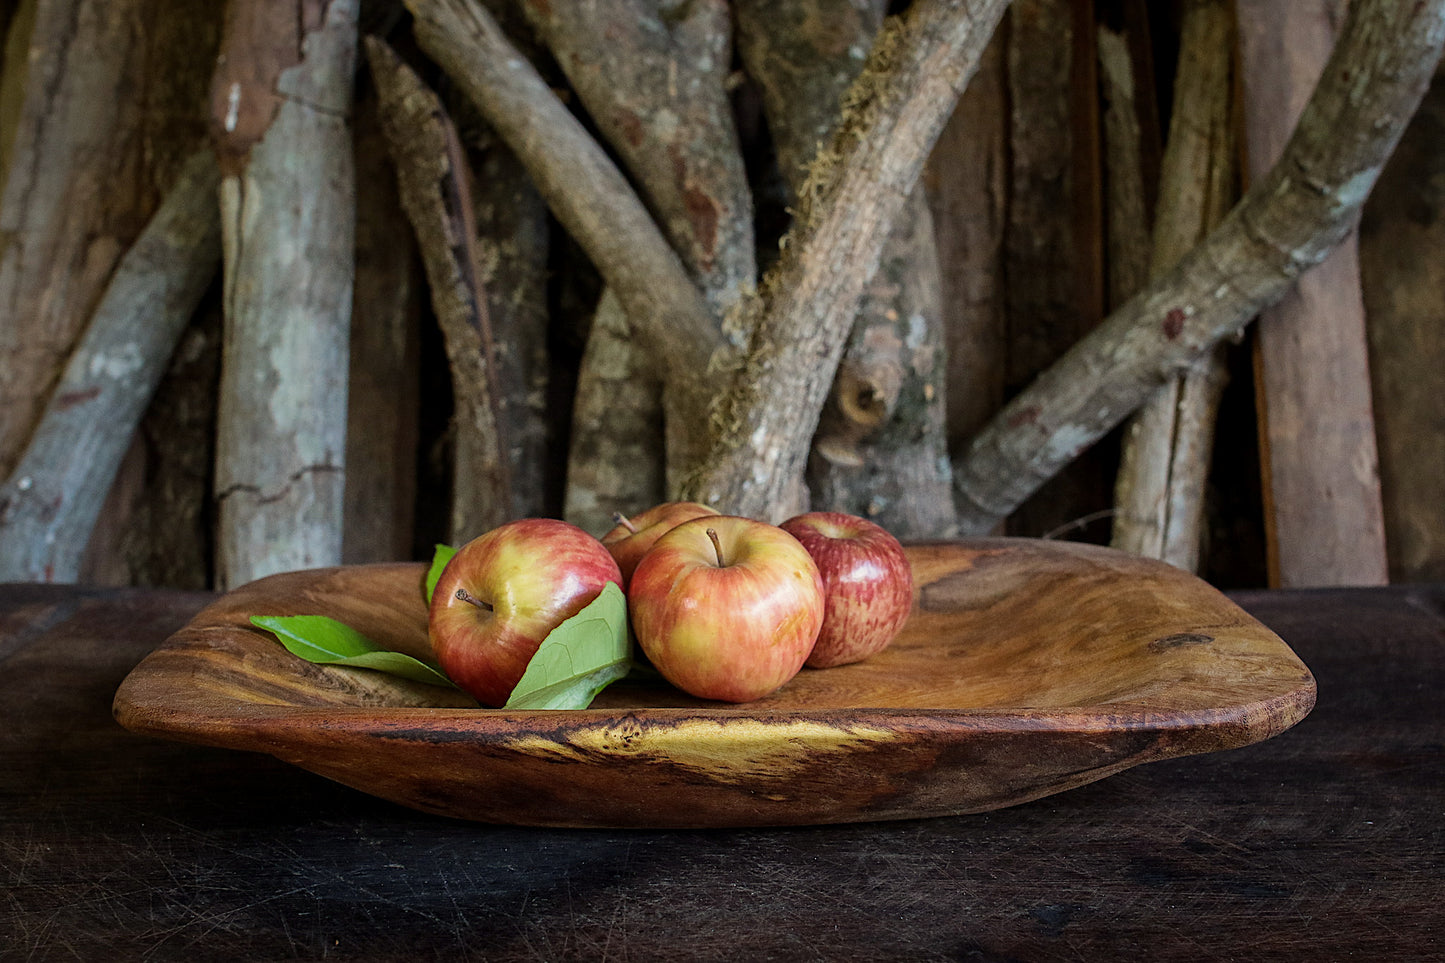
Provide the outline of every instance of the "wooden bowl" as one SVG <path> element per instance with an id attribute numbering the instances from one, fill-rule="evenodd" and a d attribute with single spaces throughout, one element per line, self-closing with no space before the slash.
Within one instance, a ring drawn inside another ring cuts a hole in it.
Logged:
<path id="1" fill-rule="evenodd" d="M 458 693 L 362 670 L 317 666 L 298 659 L 247 621 L 252 614 L 327 614 L 396 649 L 427 654 L 422 565 L 398 564 L 293 572 L 265 578 L 223 595 L 136 667 L 116 694 L 118 721 L 134 731 L 216 746 L 261 751 L 357 789 L 431 813 L 496 823 L 583 827 L 708 827 L 836 823 L 969 813 L 1012 805 L 1078 786 L 1144 762 L 1243 746 L 1281 733 L 1307 715 L 1315 701 L 1314 677 L 1283 641 L 1207 584 L 1176 568 L 1107 549 L 1075 543 L 990 539 L 908 546 L 917 582 L 916 609 L 891 648 L 861 664 L 804 672 L 769 698 L 736 707 L 693 699 L 662 683 L 617 683 L 586 711 L 479 710 Z"/>

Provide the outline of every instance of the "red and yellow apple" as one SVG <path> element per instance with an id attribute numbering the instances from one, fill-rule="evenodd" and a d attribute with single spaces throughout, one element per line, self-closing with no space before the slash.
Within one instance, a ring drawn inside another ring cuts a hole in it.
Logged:
<path id="1" fill-rule="evenodd" d="M 719 514 L 716 510 L 699 502 L 664 502 L 629 518 L 620 514 L 614 515 L 617 525 L 600 538 L 619 565 L 623 578 L 622 586 L 626 588 L 638 563 L 660 537 L 681 523 L 694 518 Z"/>
<path id="2" fill-rule="evenodd" d="M 435 655 L 444 672 L 460 687 L 484 705 L 503 706 L 544 639 L 555 628 L 597 598 L 607 582 L 622 584 L 620 570 L 609 552 L 595 537 L 568 523 L 553 519 L 533 518 L 510 522 L 477 537 L 460 548 L 439 576 L 429 609 L 429 635 Z"/>
<path id="3" fill-rule="evenodd" d="M 628 594 L 631 622 L 641 648 L 664 678 L 687 693 L 702 698 L 744 703 L 768 695 L 795 676 L 812 650 L 823 618 L 823 587 L 816 565 L 797 539 L 775 526 L 742 517 L 715 515 L 684 521 L 660 537 L 635 568 Z"/>
<path id="4" fill-rule="evenodd" d="M 859 661 L 885 649 L 910 617 L 913 595 L 912 569 L 899 541 L 878 524 L 850 514 L 834 512 L 811 512 L 789 519 L 779 526 L 799 540 L 817 565 L 824 585 L 825 613 L 819 637 L 806 663 L 810 668 L 825 668 Z"/>

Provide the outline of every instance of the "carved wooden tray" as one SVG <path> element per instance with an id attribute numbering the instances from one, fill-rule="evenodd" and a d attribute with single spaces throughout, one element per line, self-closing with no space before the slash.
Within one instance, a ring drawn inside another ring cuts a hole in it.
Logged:
<path id="1" fill-rule="evenodd" d="M 299 660 L 247 621 L 252 614 L 327 614 L 396 649 L 426 655 L 423 565 L 399 564 L 295 572 L 265 578 L 222 596 L 138 665 L 119 688 L 113 708 L 120 723 L 135 731 L 209 745 L 265 752 L 346 785 L 427 812 L 481 821 L 546 826 L 647 827 L 755 826 L 866 821 L 976 812 L 1016 804 L 1091 782 L 1140 763 L 1243 746 L 1281 733 L 1307 715 L 1315 701 L 1314 677 L 1283 641 L 1206 583 L 1170 566 L 1079 543 L 994 539 L 909 545 L 918 588 L 916 610 L 891 648 L 862 664 L 804 672 L 768 699 L 736 707 L 692 699 L 663 684 L 617 683 L 586 711 L 512 711 L 471 708 L 460 694 L 361 670 L 318 666 Z"/>

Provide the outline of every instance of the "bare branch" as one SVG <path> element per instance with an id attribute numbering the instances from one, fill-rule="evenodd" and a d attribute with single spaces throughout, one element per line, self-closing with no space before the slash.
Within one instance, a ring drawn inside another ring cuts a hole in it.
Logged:
<path id="1" fill-rule="evenodd" d="M 1303 270 L 1319 261 L 1353 227 L 1363 203 L 1431 78 L 1445 34 L 1445 0 L 1403 5 L 1387 0 L 1359 0 L 1283 158 L 1208 238 L 1171 271 L 1134 297 L 1005 407 L 955 464 L 955 486 L 965 531 L 985 532 L 1076 456 L 1131 413 L 1172 374 L 1186 368 L 1222 338 L 1240 330 L 1264 306 L 1280 299 Z"/>
<path id="2" fill-rule="evenodd" d="M 220 225 L 215 192 L 220 175 L 209 148 L 193 156 L 133 247 L 123 256 L 64 372 L 24 453 L 0 492 L 0 581 L 74 581 L 80 560 L 102 505 L 145 408 L 155 390 L 176 343 L 215 273 L 220 259 Z"/>
<path id="3" fill-rule="evenodd" d="M 383 41 L 366 38 L 367 55 L 378 88 L 383 128 L 396 167 L 403 205 L 417 235 L 452 373 L 456 432 L 450 538 L 459 542 L 476 536 L 514 517 L 506 443 L 498 391 L 496 354 L 486 304 L 478 279 L 472 206 L 459 141 L 438 97 Z"/>
<path id="4" fill-rule="evenodd" d="M 617 295 L 642 338 L 652 347 L 656 363 L 671 376 L 700 387 L 715 353 L 730 350 L 696 286 L 623 175 L 521 54 L 510 44 L 491 15 L 474 0 L 407 0 L 418 42 L 468 96 L 528 168 L 547 203 L 564 227 L 577 239 Z"/>

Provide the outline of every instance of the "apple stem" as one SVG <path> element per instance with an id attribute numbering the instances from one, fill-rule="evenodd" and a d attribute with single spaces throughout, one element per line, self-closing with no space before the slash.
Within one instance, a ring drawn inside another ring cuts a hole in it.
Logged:
<path id="1" fill-rule="evenodd" d="M 454 596 L 457 600 L 469 603 L 489 612 L 493 611 L 493 605 L 472 596 L 463 588 L 459 588 L 455 591 Z"/>
<path id="2" fill-rule="evenodd" d="M 634 534 L 637 532 L 637 529 L 628 517 L 619 512 L 614 512 L 612 518 L 615 524 L 623 526 L 630 532 Z"/>
<path id="3" fill-rule="evenodd" d="M 719 567 L 726 567 L 726 563 L 724 559 L 723 552 L 718 534 L 714 528 L 709 527 L 706 532 L 714 547 L 718 562 Z"/>

